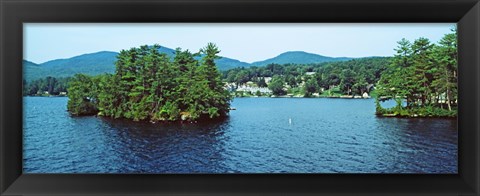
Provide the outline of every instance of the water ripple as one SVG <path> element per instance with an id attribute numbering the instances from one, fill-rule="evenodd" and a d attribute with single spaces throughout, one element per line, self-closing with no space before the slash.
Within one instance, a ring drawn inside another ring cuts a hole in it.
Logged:
<path id="1" fill-rule="evenodd" d="M 24 172 L 29 173 L 456 173 L 458 164 L 456 120 L 442 119 L 412 119 L 378 118 L 373 115 L 374 109 L 374 100 L 314 99 L 290 99 L 244 98 L 235 99 L 233 106 L 238 110 L 232 111 L 229 118 L 213 122 L 204 122 L 196 124 L 160 123 L 154 124 L 94 117 L 70 117 L 65 109 L 67 98 L 59 98 L 25 97 L 24 126 Z"/>

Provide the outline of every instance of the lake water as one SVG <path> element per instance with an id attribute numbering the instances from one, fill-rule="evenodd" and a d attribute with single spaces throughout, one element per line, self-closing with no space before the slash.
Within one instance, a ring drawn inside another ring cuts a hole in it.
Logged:
<path id="1" fill-rule="evenodd" d="M 453 119 L 408 119 L 375 117 L 374 99 L 283 98 L 236 98 L 231 105 L 237 109 L 230 112 L 230 116 L 226 119 L 205 123 L 158 123 L 154 124 L 95 117 L 71 117 L 66 110 L 67 97 L 24 97 L 24 173 L 31 173 L 457 173 L 457 121 Z"/>

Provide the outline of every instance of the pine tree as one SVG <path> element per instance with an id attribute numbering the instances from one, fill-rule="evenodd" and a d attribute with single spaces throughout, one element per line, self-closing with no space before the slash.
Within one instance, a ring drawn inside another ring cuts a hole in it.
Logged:
<path id="1" fill-rule="evenodd" d="M 457 88 L 457 68 L 458 70 L 457 61 L 458 57 L 457 46 L 457 38 L 456 29 L 452 29 L 453 33 L 447 34 L 439 41 L 439 45 L 435 47 L 435 59 L 438 64 L 438 70 L 436 74 L 436 78 L 432 83 L 432 85 L 442 92 L 445 96 L 441 97 L 446 99 L 447 106 L 450 111 L 452 110 L 452 103 L 454 103 L 457 98 L 456 96 L 458 91 Z"/>
<path id="2" fill-rule="evenodd" d="M 407 107 L 409 107 L 413 105 L 416 99 L 413 93 L 414 92 L 412 79 L 413 75 L 413 66 L 411 44 L 407 39 L 403 39 L 396 43 L 398 43 L 394 57 L 387 70 L 382 74 L 381 78 L 378 83 L 378 98 L 384 97 L 389 98 L 393 98 L 397 103 L 397 107 L 401 107 L 402 101 L 406 97 Z"/>
<path id="3" fill-rule="evenodd" d="M 416 94 L 418 94 L 418 97 L 421 101 L 421 105 L 426 105 L 430 103 L 430 97 L 431 91 L 430 87 L 433 79 L 432 69 L 434 64 L 433 63 L 433 58 L 432 54 L 433 46 L 427 38 L 420 38 L 415 40 L 412 46 L 412 52 L 413 50 L 412 58 L 414 65 L 414 75 L 413 80 L 416 81 L 414 88 Z"/>

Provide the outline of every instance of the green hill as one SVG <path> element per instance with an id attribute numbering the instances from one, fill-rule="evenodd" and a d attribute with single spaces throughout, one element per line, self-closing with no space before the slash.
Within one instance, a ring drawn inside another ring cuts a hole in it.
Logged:
<path id="1" fill-rule="evenodd" d="M 257 66 L 262 66 L 274 63 L 277 64 L 290 64 L 288 63 L 297 64 L 309 64 L 327 62 L 340 61 L 344 61 L 352 59 L 353 58 L 349 58 L 343 57 L 338 58 L 323 56 L 316 54 L 309 53 L 301 51 L 289 51 L 291 52 L 286 52 L 279 55 L 273 58 L 267 59 L 265 60 L 252 63 L 252 65 Z"/>
<path id="2" fill-rule="evenodd" d="M 40 67 L 48 72 L 41 72 L 37 75 L 38 74 L 32 74 L 33 77 L 37 76 L 38 78 L 42 78 L 47 76 L 62 77 L 66 77 L 71 76 L 77 73 L 83 73 L 89 75 L 96 75 L 104 73 L 113 73 L 115 69 L 114 63 L 118 54 L 115 52 L 103 51 L 89 54 L 85 54 L 78 56 L 66 59 L 59 59 L 50 61 L 40 64 Z"/>
<path id="3" fill-rule="evenodd" d="M 45 70 L 39 65 L 35 63 L 29 61 L 23 60 L 23 72 L 26 80 L 30 80 L 32 78 L 36 78 L 37 75 L 45 75 L 46 70 Z"/>
<path id="4" fill-rule="evenodd" d="M 94 53 L 85 54 L 65 59 L 58 59 L 39 64 L 24 60 L 23 62 L 25 79 L 29 81 L 42 78 L 49 76 L 58 77 L 67 77 L 72 76 L 77 73 L 83 73 L 89 75 L 96 75 L 104 73 L 112 73 L 116 70 L 114 65 L 118 52 L 104 51 Z M 220 70 L 226 70 L 237 67 L 248 67 L 250 64 L 233 59 L 223 57 L 216 60 L 217 65 Z M 175 54 L 175 50 L 165 47 L 161 47 L 159 51 L 168 55 L 173 58 Z"/>

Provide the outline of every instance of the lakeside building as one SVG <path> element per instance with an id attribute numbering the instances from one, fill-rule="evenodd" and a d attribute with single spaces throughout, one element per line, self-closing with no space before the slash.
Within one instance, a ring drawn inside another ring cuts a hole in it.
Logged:
<path id="1" fill-rule="evenodd" d="M 248 92 L 252 93 L 252 94 L 257 92 L 264 93 L 272 93 L 272 91 L 266 87 L 256 87 L 252 86 L 242 85 L 243 86 L 239 86 L 235 91 L 239 91 Z"/>

